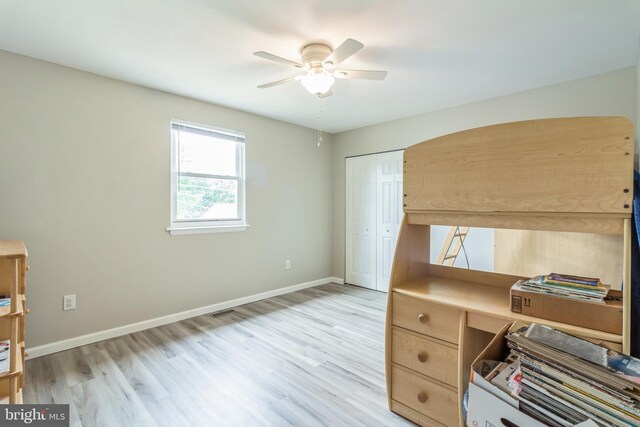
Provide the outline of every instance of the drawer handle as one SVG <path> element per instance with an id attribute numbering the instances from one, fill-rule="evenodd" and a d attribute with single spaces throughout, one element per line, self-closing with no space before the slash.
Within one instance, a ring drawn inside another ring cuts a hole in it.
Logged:
<path id="1" fill-rule="evenodd" d="M 421 403 L 425 403 L 427 399 L 427 394 L 424 392 L 422 392 L 417 395 L 418 402 L 419 401 Z"/>
<path id="2" fill-rule="evenodd" d="M 426 362 L 428 358 L 428 356 L 426 352 L 421 352 L 417 355 L 417 359 L 422 363 Z"/>
<path id="3" fill-rule="evenodd" d="M 418 320 L 423 323 L 427 321 L 428 320 L 428 316 L 426 314 L 422 313 L 418 315 Z"/>

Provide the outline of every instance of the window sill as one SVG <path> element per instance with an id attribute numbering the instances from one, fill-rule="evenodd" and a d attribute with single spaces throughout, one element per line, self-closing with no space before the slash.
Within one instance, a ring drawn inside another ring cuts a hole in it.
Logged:
<path id="1" fill-rule="evenodd" d="M 245 231 L 249 227 L 248 223 L 243 225 L 212 226 L 186 227 L 170 227 L 166 229 L 171 235 L 177 235 L 200 234 L 216 233 L 231 232 L 238 232 Z"/>

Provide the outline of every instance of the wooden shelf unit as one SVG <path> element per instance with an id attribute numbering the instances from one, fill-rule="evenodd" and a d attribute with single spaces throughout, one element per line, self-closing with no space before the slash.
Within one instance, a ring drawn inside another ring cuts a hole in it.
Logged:
<path id="1" fill-rule="evenodd" d="M 0 404 L 17 403 L 22 403 L 22 389 L 24 385 L 25 347 L 24 341 L 25 315 L 29 312 L 26 308 L 26 293 L 27 251 L 22 241 L 0 241 L 0 294 L 9 295 L 11 299 L 10 306 L 0 307 L 0 340 L 10 340 L 9 359 L 9 367 L 8 371 L 0 373 Z"/>
<path id="2" fill-rule="evenodd" d="M 619 117 L 584 117 L 527 121 L 490 126 L 447 135 L 409 147 L 404 153 L 404 217 L 397 243 L 388 297 L 385 347 L 388 403 L 391 410 L 421 425 L 430 426 L 462 426 L 461 400 L 468 385 L 471 362 L 507 322 L 542 323 L 629 353 L 631 283 L 630 278 L 631 207 L 633 195 L 633 126 L 628 119 Z M 446 267 L 430 263 L 430 225 L 462 226 L 622 235 L 623 255 L 622 281 L 624 285 L 622 335 L 511 313 L 509 306 L 509 289 L 521 276 Z"/>

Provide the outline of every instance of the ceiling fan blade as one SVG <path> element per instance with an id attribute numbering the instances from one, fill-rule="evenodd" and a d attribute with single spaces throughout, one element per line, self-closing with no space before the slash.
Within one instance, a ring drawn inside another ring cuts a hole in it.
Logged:
<path id="1" fill-rule="evenodd" d="M 280 80 L 272 82 L 257 86 L 257 87 L 262 89 L 271 87 L 287 83 L 293 81 L 301 80 L 302 76 L 293 76 L 291 77 Z"/>
<path id="2" fill-rule="evenodd" d="M 387 75 L 387 71 L 360 70 L 337 70 L 333 72 L 334 77 L 338 78 L 355 79 L 381 80 L 385 79 Z"/>
<path id="3" fill-rule="evenodd" d="M 325 93 L 317 96 L 320 98 L 324 98 L 328 97 L 332 95 L 332 91 L 330 90 Z"/>
<path id="4" fill-rule="evenodd" d="M 335 66 L 336 66 L 357 52 L 365 46 L 363 44 L 353 39 L 348 39 L 339 46 L 323 61 L 324 63 L 331 62 Z"/>
<path id="5" fill-rule="evenodd" d="M 297 68 L 305 68 L 302 64 L 272 54 L 263 51 L 259 51 L 254 53 L 255 56 L 275 62 L 282 64 L 287 65 L 293 66 Z"/>

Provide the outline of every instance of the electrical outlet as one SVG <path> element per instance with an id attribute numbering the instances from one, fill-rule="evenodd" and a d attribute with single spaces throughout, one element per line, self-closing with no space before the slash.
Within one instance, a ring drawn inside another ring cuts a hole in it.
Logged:
<path id="1" fill-rule="evenodd" d="M 76 296 L 77 295 L 74 294 L 70 295 L 65 295 L 63 298 L 63 309 L 64 311 L 77 309 L 76 308 Z"/>
<path id="2" fill-rule="evenodd" d="M 291 260 L 286 260 L 285 263 L 285 269 L 289 270 L 290 268 L 291 270 Z"/>

